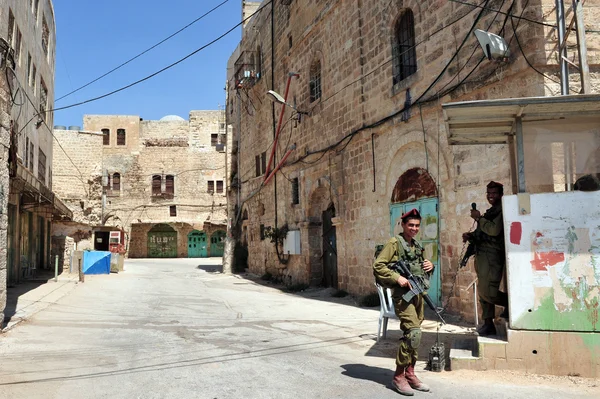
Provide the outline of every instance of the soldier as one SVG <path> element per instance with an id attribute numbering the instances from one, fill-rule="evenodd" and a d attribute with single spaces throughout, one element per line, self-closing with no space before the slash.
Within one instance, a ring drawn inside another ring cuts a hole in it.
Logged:
<path id="1" fill-rule="evenodd" d="M 491 207 L 483 215 L 476 209 L 471 210 L 471 216 L 477 223 L 477 228 L 472 232 L 463 233 L 463 242 L 473 242 L 475 246 L 475 265 L 478 282 L 478 291 L 483 315 L 484 323 L 477 331 L 480 336 L 496 335 L 496 330 L 493 320 L 495 316 L 495 304 L 506 308 L 500 317 L 508 318 L 508 298 L 506 293 L 502 292 L 499 288 L 505 270 L 505 256 L 503 226 L 502 208 L 503 184 L 492 181 L 487 186 L 486 196 Z"/>
<path id="2" fill-rule="evenodd" d="M 400 342 L 396 360 L 396 369 L 392 382 L 393 387 L 402 395 L 411 396 L 415 395 L 413 389 L 425 392 L 429 391 L 429 387 L 420 381 L 415 374 L 414 367 L 418 357 L 418 350 L 421 339 L 421 324 L 424 318 L 424 300 L 422 294 L 416 295 L 410 302 L 403 301 L 402 297 L 411 288 L 408 280 L 396 272 L 389 269 L 386 265 L 396 262 L 399 258 L 405 260 L 410 266 L 411 273 L 423 280 L 424 286 L 428 287 L 428 280 L 435 266 L 428 260 L 424 259 L 422 246 L 414 237 L 419 233 L 421 217 L 417 209 L 413 209 L 401 216 L 403 230 L 401 234 L 390 239 L 376 259 L 373 266 L 374 274 L 378 283 L 385 287 L 393 288 L 393 298 L 396 314 L 400 321 L 400 327 L 404 334 Z"/>

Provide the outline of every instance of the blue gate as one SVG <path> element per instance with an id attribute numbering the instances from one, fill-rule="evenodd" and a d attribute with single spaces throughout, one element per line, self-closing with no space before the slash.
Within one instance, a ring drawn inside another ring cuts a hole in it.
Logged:
<path id="1" fill-rule="evenodd" d="M 391 235 L 399 235 L 402 231 L 400 216 L 407 211 L 414 208 L 418 209 L 422 217 L 420 232 L 416 238 L 424 246 L 425 258 L 430 260 L 435 266 L 434 272 L 430 282 L 431 286 L 428 292 L 432 300 L 437 306 L 441 306 L 441 275 L 439 255 L 439 236 L 438 238 L 439 227 L 438 198 L 426 198 L 413 202 L 390 204 Z"/>

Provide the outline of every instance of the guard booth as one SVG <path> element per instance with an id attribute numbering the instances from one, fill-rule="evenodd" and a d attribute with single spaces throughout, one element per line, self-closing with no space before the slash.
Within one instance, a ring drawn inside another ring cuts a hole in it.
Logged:
<path id="1" fill-rule="evenodd" d="M 600 227 L 600 145 L 600 95 L 575 95 L 571 96 L 523 98 L 452 103 L 442 105 L 450 145 L 508 144 L 513 185 L 513 195 L 505 188 L 503 208 L 507 276 L 510 316 L 505 347 L 499 349 L 497 342 L 478 341 L 478 356 L 470 359 L 452 359 L 452 368 L 482 369 L 499 367 L 543 374 L 573 375 L 600 378 Z"/>

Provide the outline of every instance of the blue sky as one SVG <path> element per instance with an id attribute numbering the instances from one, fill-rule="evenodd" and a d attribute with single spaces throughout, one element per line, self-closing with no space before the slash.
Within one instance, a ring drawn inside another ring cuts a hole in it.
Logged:
<path id="1" fill-rule="evenodd" d="M 143 0 L 54 0 L 57 30 L 57 44 L 55 90 L 56 99 L 89 82 L 157 43 L 223 2 L 225 0 L 173 0 L 169 1 Z M 175 114 L 187 119 L 190 110 L 214 110 L 225 103 L 226 63 L 240 40 L 241 30 L 238 28 L 224 38 L 171 69 L 143 83 L 104 99 L 69 109 L 55 111 L 54 125 L 82 125 L 83 114 L 111 114 L 138 115 L 147 120 L 159 119 L 166 115 Z M 230 0 L 215 11 L 168 41 L 122 68 L 82 90 L 56 102 L 55 108 L 71 105 L 112 91 L 153 73 L 183 57 L 221 35 L 241 21 L 241 0 Z"/>

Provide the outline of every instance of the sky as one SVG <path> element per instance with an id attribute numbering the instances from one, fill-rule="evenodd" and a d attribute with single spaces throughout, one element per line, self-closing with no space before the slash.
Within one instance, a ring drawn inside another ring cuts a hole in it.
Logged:
<path id="1" fill-rule="evenodd" d="M 224 2 L 220 7 L 179 34 L 118 70 L 87 87 L 55 102 L 54 108 L 67 106 L 105 94 L 152 74 L 216 39 L 241 21 L 241 0 L 174 0 L 168 1 L 146 0 L 53 0 L 55 11 L 57 37 L 55 91 L 55 100 L 95 79 L 164 39 Z M 222 39 L 172 68 L 140 84 L 103 99 L 75 107 L 54 112 L 54 125 L 81 126 L 84 114 L 138 115 L 146 120 L 157 120 L 167 115 L 175 114 L 187 119 L 191 110 L 217 110 L 225 104 L 225 90 L 227 61 L 241 39 L 241 29 L 239 27 Z"/>

